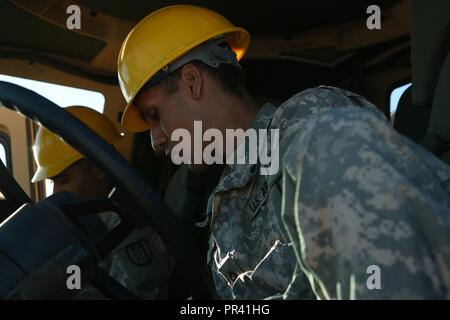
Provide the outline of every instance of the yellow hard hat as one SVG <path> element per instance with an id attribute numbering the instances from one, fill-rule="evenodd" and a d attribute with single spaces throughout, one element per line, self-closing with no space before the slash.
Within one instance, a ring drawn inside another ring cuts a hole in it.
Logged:
<path id="1" fill-rule="evenodd" d="M 72 164 L 84 157 L 81 154 L 70 146 L 59 137 L 44 127 L 39 127 L 33 147 L 33 152 L 38 168 L 31 181 L 34 183 L 44 179 L 53 177 L 59 174 Z M 76 106 L 66 107 L 66 110 L 81 121 L 95 132 L 107 142 L 110 144 L 116 143 L 121 137 L 113 123 L 104 115 L 88 107 Z"/>
<path id="2" fill-rule="evenodd" d="M 118 60 L 118 77 L 121 90 L 126 100 L 127 104 L 122 117 L 122 125 L 125 129 L 135 132 L 144 131 L 150 128 L 148 124 L 142 120 L 133 104 L 133 100 L 144 85 L 149 80 L 159 72 L 166 69 L 170 63 L 182 56 L 195 47 L 207 41 L 223 35 L 230 48 L 235 52 L 237 60 L 241 59 L 245 53 L 250 43 L 250 34 L 245 30 L 235 26 L 224 17 L 208 9 L 190 5 L 176 5 L 163 8 L 151 14 L 138 23 L 128 35 L 122 45 Z"/>

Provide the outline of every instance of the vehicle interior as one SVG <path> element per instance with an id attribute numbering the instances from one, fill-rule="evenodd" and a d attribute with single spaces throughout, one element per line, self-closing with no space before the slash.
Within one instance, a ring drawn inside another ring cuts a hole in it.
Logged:
<path id="1" fill-rule="evenodd" d="M 122 43 L 128 33 L 142 18 L 162 7 L 175 4 L 194 4 L 214 10 L 228 18 L 232 23 L 248 30 L 252 37 L 249 49 L 241 63 L 246 72 L 246 80 L 250 92 L 261 103 L 269 101 L 277 105 L 302 90 L 319 85 L 331 85 L 359 93 L 377 106 L 393 124 L 394 128 L 450 164 L 450 2 L 443 0 L 432 2 L 409 0 L 390 0 L 368 1 L 364 0 L 266 1 L 259 3 L 228 0 L 198 1 L 137 0 L 133 1 L 83 0 L 0 0 L 0 75 L 9 76 L 98 92 L 104 96 L 104 112 L 125 136 L 114 146 L 118 153 L 127 161 L 144 182 L 150 185 L 154 191 L 147 200 L 160 204 L 156 198 L 161 198 L 172 212 L 187 226 L 202 220 L 209 195 L 219 181 L 223 166 L 215 165 L 202 174 L 194 174 L 185 166 L 175 166 L 165 157 L 157 157 L 151 148 L 149 132 L 134 134 L 126 131 L 119 125 L 125 102 L 117 81 L 117 58 Z M 17 100 L 6 99 L 15 89 L 6 92 L 6 86 L 0 90 L 0 130 L 0 145 L 4 151 L 4 167 L 0 172 L 0 188 L 9 187 L 8 192 L 1 188 L 0 225 L 0 254 L 2 250 L 2 224 L 25 202 L 39 203 L 49 195 L 45 182 L 30 183 L 36 168 L 33 158 L 32 148 L 39 123 L 57 126 L 58 122 L 66 121 L 63 110 L 51 119 L 42 120 L 46 115 L 35 108 L 48 104 L 32 95 L 25 95 Z M 81 29 L 69 30 L 66 24 L 69 14 L 66 9 L 75 3 L 81 10 Z M 366 24 L 371 14 L 367 8 L 375 3 L 381 10 L 381 29 L 369 29 Z M 193 240 L 199 248 L 199 257 L 205 259 L 207 247 L 207 233 L 193 230 Z M 92 156 L 112 170 L 120 171 L 120 160 L 113 164 L 104 159 L 109 151 Z M 23 283 L 18 280 L 9 280 L 8 285 L 0 285 L 0 297 L 6 297 L 12 289 L 11 283 Z M 79 146 L 91 136 L 82 134 L 65 140 Z M 29 107 L 21 109 L 15 105 L 17 101 L 32 103 Z M 95 153 L 95 149 L 86 142 L 83 147 L 85 151 Z M 129 189 L 127 183 L 122 181 L 124 190 L 130 194 L 138 191 Z M 400 87 L 405 89 L 395 97 L 394 91 Z M 134 226 L 144 223 L 131 221 L 129 225 Z M 29 102 L 34 97 L 39 103 Z M 123 207 L 132 202 L 123 201 Z M 71 206 L 73 210 L 84 207 Z"/>

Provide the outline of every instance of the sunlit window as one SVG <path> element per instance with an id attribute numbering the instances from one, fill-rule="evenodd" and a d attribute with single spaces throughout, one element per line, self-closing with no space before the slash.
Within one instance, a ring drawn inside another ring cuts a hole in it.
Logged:
<path id="1" fill-rule="evenodd" d="M 398 106 L 400 99 L 403 94 L 411 85 L 411 83 L 410 83 L 403 85 L 394 89 L 391 93 L 390 100 L 390 112 L 391 118 L 392 120 L 394 116 Z"/>
<path id="2" fill-rule="evenodd" d="M 10 146 L 10 140 L 9 136 L 6 132 L 0 131 L 0 159 L 7 168 L 10 169 L 11 165 L 11 156 L 10 151 L 11 153 Z"/>
<path id="3" fill-rule="evenodd" d="M 3 163 L 6 167 L 7 166 L 6 157 L 6 151 L 4 145 L 0 143 L 0 159 Z"/>
<path id="4" fill-rule="evenodd" d="M 38 81 L 3 75 L 0 74 L 0 81 L 4 81 L 11 82 L 34 91 L 62 107 L 67 107 L 73 105 L 77 105 L 89 107 L 103 114 L 105 102 L 105 98 L 102 93 L 60 85 Z"/>
<path id="5" fill-rule="evenodd" d="M 54 185 L 52 180 L 46 179 L 45 182 L 45 191 L 46 197 L 47 197 L 53 194 Z"/>
<path id="6" fill-rule="evenodd" d="M 34 91 L 62 107 L 67 107 L 72 105 L 76 105 L 89 107 L 103 114 L 105 102 L 105 98 L 102 93 L 87 90 L 49 83 L 9 76 L 0 74 L 0 81 L 4 81 L 11 82 Z M 45 180 L 45 191 L 47 197 L 53 193 L 53 182 L 49 180 Z M 0 147 L 0 155 L 3 162 L 3 158 L 4 148 L 3 149 L 3 154 Z"/>
<path id="7" fill-rule="evenodd" d="M 3 140 L 0 134 L 0 159 L 6 167 L 8 167 L 7 152 L 7 146 L 5 147 Z M 4 195 L 3 195 L 0 190 L 0 200 L 3 199 L 4 199 Z"/>

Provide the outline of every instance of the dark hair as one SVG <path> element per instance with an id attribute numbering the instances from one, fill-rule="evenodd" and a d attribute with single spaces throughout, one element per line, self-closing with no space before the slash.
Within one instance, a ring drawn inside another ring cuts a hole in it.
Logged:
<path id="1" fill-rule="evenodd" d="M 243 97 L 248 93 L 245 85 L 245 73 L 243 69 L 235 65 L 222 63 L 218 68 L 213 68 L 198 60 L 188 62 L 207 72 L 228 92 L 238 97 Z M 175 93 L 178 89 L 178 84 L 181 77 L 181 71 L 182 67 L 180 67 L 163 78 L 158 84 L 162 86 L 169 94 Z M 150 81 L 145 84 L 141 90 L 143 92 L 151 88 Z"/>

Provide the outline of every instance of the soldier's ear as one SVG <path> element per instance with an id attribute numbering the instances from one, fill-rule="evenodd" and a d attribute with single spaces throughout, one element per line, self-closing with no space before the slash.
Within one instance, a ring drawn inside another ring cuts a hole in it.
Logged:
<path id="1" fill-rule="evenodd" d="M 183 88 L 185 93 L 191 98 L 197 100 L 201 98 L 202 88 L 203 84 L 203 80 L 201 72 L 199 68 L 195 64 L 189 63 L 182 67 L 181 74 L 181 80 L 179 84 Z"/>

